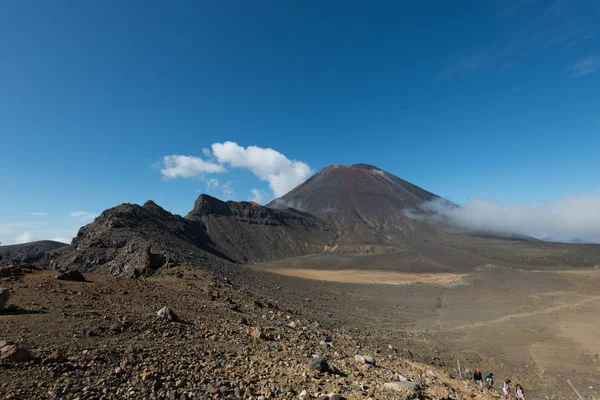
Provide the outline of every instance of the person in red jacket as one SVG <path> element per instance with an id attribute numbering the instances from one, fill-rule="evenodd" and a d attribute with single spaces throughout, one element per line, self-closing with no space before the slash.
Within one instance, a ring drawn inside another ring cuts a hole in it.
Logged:
<path id="1" fill-rule="evenodd" d="M 474 381 L 483 391 L 483 379 L 482 374 L 479 368 L 476 368 L 473 377 Z"/>

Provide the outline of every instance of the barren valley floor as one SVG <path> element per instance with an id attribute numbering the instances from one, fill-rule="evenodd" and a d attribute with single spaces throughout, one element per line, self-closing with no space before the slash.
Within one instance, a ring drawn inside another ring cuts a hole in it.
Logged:
<path id="1" fill-rule="evenodd" d="M 587 398 L 597 398 L 600 387 L 600 321 L 597 317 L 600 307 L 600 269 L 559 270 L 523 270 L 498 266 L 483 266 L 471 273 L 412 273 L 363 269 L 359 270 L 336 268 L 321 270 L 312 269 L 296 261 L 291 269 L 284 263 L 254 266 L 264 283 L 262 287 L 279 285 L 285 288 L 285 296 L 279 296 L 281 302 L 294 304 L 311 313 L 327 315 L 339 324 L 358 327 L 373 332 L 373 337 L 384 338 L 407 350 L 417 360 L 442 366 L 450 373 L 458 375 L 456 361 L 460 360 L 464 372 L 479 367 L 485 372 L 493 371 L 498 379 L 509 378 L 529 388 L 529 394 L 540 397 L 558 395 L 560 399 L 574 396 L 565 382 L 570 378 Z"/>

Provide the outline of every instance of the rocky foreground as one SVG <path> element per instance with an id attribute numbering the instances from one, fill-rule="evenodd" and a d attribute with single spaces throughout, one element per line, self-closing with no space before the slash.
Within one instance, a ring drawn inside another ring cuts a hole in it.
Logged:
<path id="1" fill-rule="evenodd" d="M 366 346 L 367 334 L 350 329 L 329 329 L 288 310 L 278 308 L 267 299 L 259 298 L 229 282 L 198 270 L 176 269 L 165 270 L 165 275 L 142 279 L 117 278 L 100 275 L 86 275 L 86 282 L 59 280 L 50 271 L 21 268 L 14 266 L 1 271 L 0 286 L 10 289 L 10 298 L 0 316 L 0 399 L 114 399 L 118 398 L 183 399 L 369 399 L 489 399 L 499 397 L 494 393 L 482 394 L 467 382 L 452 379 L 440 371 L 403 359 L 400 355 L 403 349 L 394 349 L 385 342 L 373 347 Z"/>

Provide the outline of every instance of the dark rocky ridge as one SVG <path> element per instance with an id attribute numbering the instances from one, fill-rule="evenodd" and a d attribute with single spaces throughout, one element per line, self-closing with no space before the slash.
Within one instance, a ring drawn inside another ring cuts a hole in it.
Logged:
<path id="1" fill-rule="evenodd" d="M 207 195 L 201 195 L 195 203 L 194 208 L 184 219 L 201 224 L 217 250 L 225 254 L 232 260 L 237 262 L 264 261 L 321 252 L 330 239 L 331 233 L 328 225 L 316 217 L 293 209 L 277 210 L 261 206 L 255 203 L 245 202 L 222 201 Z"/>
<path id="2" fill-rule="evenodd" d="M 274 210 L 247 202 L 224 202 L 207 195 L 201 195 L 196 201 L 193 209 L 185 218 L 168 212 L 152 201 L 148 201 L 143 205 L 125 204 L 106 210 L 92 223 L 81 228 L 70 247 L 48 254 L 50 266 L 56 268 L 66 266 L 86 271 L 132 276 L 150 273 L 165 266 L 182 265 L 213 268 L 237 263 L 263 261 L 317 252 L 329 235 L 326 224 L 314 217 L 297 212 Z"/>

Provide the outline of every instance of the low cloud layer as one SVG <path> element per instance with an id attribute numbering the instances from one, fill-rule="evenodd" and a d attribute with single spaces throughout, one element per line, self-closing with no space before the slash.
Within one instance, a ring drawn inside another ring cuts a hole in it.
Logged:
<path id="1" fill-rule="evenodd" d="M 596 194 L 588 195 L 569 195 L 558 200 L 546 202 L 538 205 L 519 204 L 507 207 L 493 201 L 476 198 L 470 200 L 460 207 L 441 199 L 426 203 L 421 206 L 422 210 L 432 213 L 429 218 L 443 219 L 459 227 L 473 231 L 484 232 L 509 233 L 530 236 L 538 239 L 565 242 L 577 242 L 582 241 L 600 243 L 600 195 Z M 408 212 L 412 216 L 416 218 L 416 214 Z"/>
<path id="2" fill-rule="evenodd" d="M 203 158 L 195 156 L 173 155 L 163 157 L 161 173 L 165 179 L 202 177 L 206 174 L 222 173 L 227 172 L 227 167 L 247 169 L 262 181 L 267 182 L 275 197 L 281 197 L 295 187 L 303 182 L 311 176 L 313 172 L 309 165 L 301 161 L 289 159 L 281 153 L 273 149 L 254 146 L 243 147 L 234 142 L 228 142 L 212 144 L 211 149 L 202 149 Z"/>

